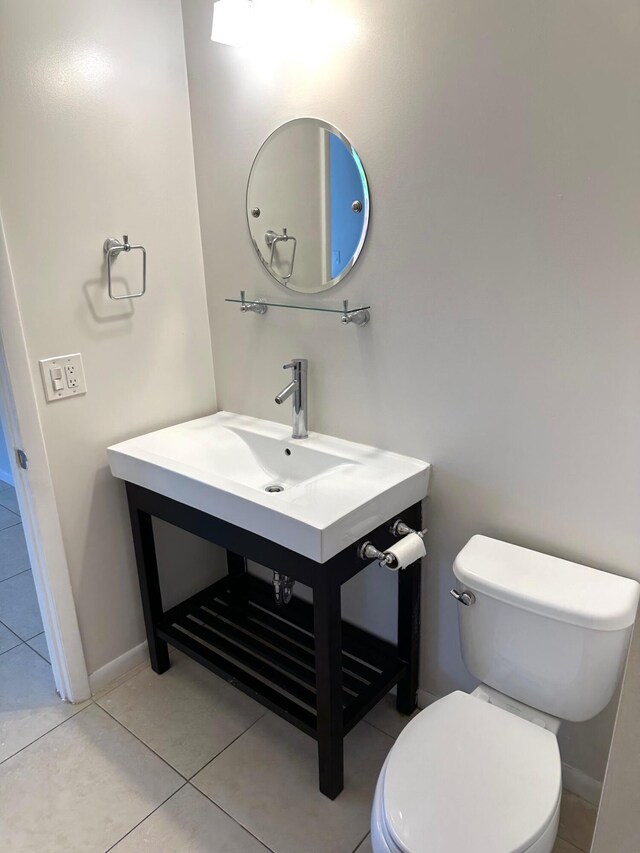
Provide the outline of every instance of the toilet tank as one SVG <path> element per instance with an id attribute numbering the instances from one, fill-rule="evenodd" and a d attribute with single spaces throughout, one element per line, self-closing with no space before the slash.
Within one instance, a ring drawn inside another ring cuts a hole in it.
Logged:
<path id="1" fill-rule="evenodd" d="M 584 721 L 598 714 L 610 701 L 622 673 L 637 608 L 640 585 L 632 580 L 476 534 L 456 557 L 454 568 L 458 591 L 472 592 L 472 604 L 459 606 L 460 632 L 463 658 L 469 671 L 482 682 L 505 694 L 537 709 L 565 720 Z"/>

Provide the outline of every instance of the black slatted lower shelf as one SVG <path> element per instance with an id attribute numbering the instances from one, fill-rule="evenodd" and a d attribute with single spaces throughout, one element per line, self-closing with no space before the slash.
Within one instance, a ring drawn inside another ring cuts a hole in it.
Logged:
<path id="1" fill-rule="evenodd" d="M 272 585 L 246 574 L 238 577 L 226 577 L 164 614 L 158 633 L 160 637 L 258 700 L 312 736 L 316 735 L 315 648 L 312 605 L 295 598 L 289 604 L 280 608 L 274 603 Z M 405 672 L 405 664 L 398 659 L 396 647 L 348 623 L 343 622 L 342 682 L 343 726 L 345 734 L 396 684 Z"/>

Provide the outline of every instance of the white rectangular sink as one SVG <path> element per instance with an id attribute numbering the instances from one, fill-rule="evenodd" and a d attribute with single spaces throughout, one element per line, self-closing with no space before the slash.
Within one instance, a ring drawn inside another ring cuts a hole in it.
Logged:
<path id="1" fill-rule="evenodd" d="M 426 497 L 431 465 L 417 459 L 315 433 L 303 440 L 292 440 L 290 427 L 229 412 L 223 412 L 140 436 L 107 448 L 112 475 L 203 511 L 269 539 L 318 562 L 325 562 L 392 516 Z"/>

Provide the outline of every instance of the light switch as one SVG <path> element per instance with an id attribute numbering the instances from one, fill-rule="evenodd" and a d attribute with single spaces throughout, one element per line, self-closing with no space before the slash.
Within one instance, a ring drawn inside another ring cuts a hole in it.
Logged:
<path id="1" fill-rule="evenodd" d="M 40 366 L 44 389 L 47 401 L 53 401 L 72 396 L 78 396 L 86 393 L 86 385 L 81 354 L 78 353 L 40 360 Z"/>

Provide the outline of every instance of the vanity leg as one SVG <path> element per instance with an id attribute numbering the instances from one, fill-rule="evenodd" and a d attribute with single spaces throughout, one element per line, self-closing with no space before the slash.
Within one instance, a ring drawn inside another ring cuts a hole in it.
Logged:
<path id="1" fill-rule="evenodd" d="M 396 706 L 399 713 L 411 715 L 417 706 L 418 675 L 419 665 L 421 562 L 417 561 L 398 573 L 398 656 L 407 664 L 407 671 L 404 677 L 398 682 L 397 689 Z"/>
<path id="2" fill-rule="evenodd" d="M 244 615 L 246 613 L 247 602 L 246 599 L 246 589 L 241 580 L 247 573 L 247 563 L 246 558 L 233 552 L 227 551 L 226 554 L 228 576 L 238 582 L 232 585 L 230 591 L 232 604 Z"/>
<path id="3" fill-rule="evenodd" d="M 167 643 L 156 636 L 155 626 L 162 617 L 163 611 L 152 523 L 152 516 L 138 509 L 130 502 L 129 509 L 142 602 L 151 666 L 156 673 L 161 674 L 170 668 L 170 664 Z"/>
<path id="4" fill-rule="evenodd" d="M 226 553 L 228 574 L 233 577 L 243 576 L 247 571 L 246 562 L 246 558 L 233 552 L 227 551 Z"/>
<path id="5" fill-rule="evenodd" d="M 343 751 L 342 659 L 341 587 L 319 571 L 319 576 L 313 587 L 313 598 L 317 709 L 317 731 L 319 770 L 319 787 L 321 792 L 331 799 L 335 799 L 344 788 Z"/>

